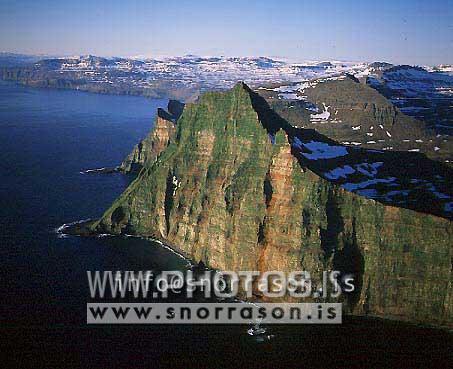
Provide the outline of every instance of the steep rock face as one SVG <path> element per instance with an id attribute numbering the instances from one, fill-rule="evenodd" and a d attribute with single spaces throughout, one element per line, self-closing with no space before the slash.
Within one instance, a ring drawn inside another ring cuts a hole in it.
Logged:
<path id="1" fill-rule="evenodd" d="M 451 101 L 453 97 L 452 89 L 453 83 L 453 77 L 447 73 L 441 73 L 435 70 L 429 72 L 424 68 L 406 65 L 401 65 L 381 70 L 373 71 L 367 77 L 365 82 L 391 100 L 405 113 L 418 119 L 424 121 L 427 126 L 433 129 L 438 133 L 447 135 L 451 135 L 451 129 L 453 125 Z"/>
<path id="2" fill-rule="evenodd" d="M 451 268 L 453 236 L 451 221 L 405 209 L 387 206 L 346 191 L 325 180 L 300 163 L 293 153 L 291 132 L 265 107 L 256 106 L 251 91 L 241 83 L 227 93 L 205 93 L 196 104 L 187 104 L 178 123 L 175 138 L 152 164 L 147 164 L 132 184 L 92 228 L 97 232 L 136 234 L 159 238 L 176 245 L 197 260 L 201 260 L 213 267 L 225 270 L 308 270 L 315 284 L 319 284 L 323 270 L 333 269 L 356 276 L 356 292 L 344 296 L 345 308 L 353 313 L 377 315 L 421 322 L 451 325 L 453 316 L 452 273 Z"/>
<path id="3" fill-rule="evenodd" d="M 148 136 L 135 146 L 133 150 L 123 161 L 119 167 L 120 170 L 126 173 L 132 172 L 136 173 L 139 172 L 146 162 L 152 164 L 163 150 L 167 147 L 170 142 L 174 137 L 176 130 L 176 122 L 182 113 L 184 105 L 176 100 L 170 100 L 168 104 L 168 112 L 160 108 L 158 108 L 156 121 L 153 129 Z"/>
<path id="4" fill-rule="evenodd" d="M 293 95 L 297 92 L 298 100 L 289 100 L 281 97 L 286 95 L 272 90 L 259 90 L 266 97 L 273 108 L 283 117 L 293 124 L 305 128 L 312 128 L 346 145 L 394 151 L 418 151 L 422 152 L 434 160 L 450 163 L 453 157 L 453 146 L 450 138 L 436 135 L 434 131 L 428 128 L 425 123 L 407 115 L 393 104 L 400 100 L 396 99 L 390 100 L 374 89 L 350 76 L 325 78 L 295 85 Z"/>
<path id="5" fill-rule="evenodd" d="M 305 89 L 306 96 L 317 105 L 322 106 L 330 106 L 331 117 L 341 123 L 344 122 L 351 126 L 361 126 L 361 129 L 355 132 L 348 131 L 349 134 L 354 133 L 358 134 L 368 132 L 373 134 L 373 136 L 366 136 L 367 140 L 379 141 L 378 139 L 386 140 L 388 145 L 397 140 L 401 140 L 405 138 L 419 138 L 425 135 L 425 128 L 423 123 L 403 114 L 389 101 L 382 95 L 365 85 L 349 77 L 342 80 L 335 80 L 317 84 L 314 88 Z M 334 124 L 329 129 L 338 131 Z M 391 133 L 391 138 L 386 134 L 386 130 Z M 326 131 L 325 134 L 329 135 L 330 132 Z"/>

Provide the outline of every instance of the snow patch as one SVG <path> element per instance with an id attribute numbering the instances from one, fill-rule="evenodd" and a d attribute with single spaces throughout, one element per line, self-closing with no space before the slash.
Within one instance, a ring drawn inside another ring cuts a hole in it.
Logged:
<path id="1" fill-rule="evenodd" d="M 399 196 L 397 195 L 404 196 L 408 196 L 410 192 L 409 190 L 394 190 L 386 193 L 384 198 L 385 198 L 386 201 L 393 201 L 392 197 Z"/>
<path id="2" fill-rule="evenodd" d="M 324 173 L 325 177 L 331 180 L 336 180 L 340 178 L 347 178 L 348 175 L 356 172 L 356 170 L 350 166 L 348 165 L 344 165 L 346 166 L 336 168 L 328 172 Z"/>
<path id="3" fill-rule="evenodd" d="M 323 120 L 326 121 L 330 118 L 331 113 L 329 111 L 330 106 L 326 106 L 325 103 L 323 103 L 324 111 L 320 113 L 316 114 L 311 114 L 310 117 L 313 123 L 314 120 L 314 122 Z"/>
<path id="4" fill-rule="evenodd" d="M 374 163 L 365 163 L 357 164 L 353 166 L 347 165 L 338 167 L 323 174 L 328 179 L 332 180 L 336 180 L 342 178 L 347 178 L 348 175 L 356 173 L 357 171 L 369 177 L 373 178 L 377 175 L 378 171 L 377 169 L 383 165 L 383 162 L 378 162 Z"/>
<path id="5" fill-rule="evenodd" d="M 444 205 L 444 211 L 447 212 L 453 212 L 453 202 L 449 202 L 445 204 Z"/>
<path id="6" fill-rule="evenodd" d="M 329 159 L 343 156 L 348 155 L 347 148 L 343 146 L 331 145 L 323 142 L 313 141 L 313 140 L 307 143 L 303 143 L 300 139 L 296 137 L 293 141 L 293 146 L 302 150 L 307 149 L 311 151 L 311 153 L 300 152 L 302 155 L 311 160 L 325 159 Z"/>
<path id="7" fill-rule="evenodd" d="M 386 178 L 381 178 L 373 179 L 357 183 L 345 183 L 340 186 L 347 190 L 352 192 L 361 189 L 380 183 L 393 183 L 397 180 L 396 179 L 395 177 L 390 177 Z"/>
<path id="8" fill-rule="evenodd" d="M 378 168 L 379 168 L 385 163 L 381 162 L 377 162 L 373 163 L 363 163 L 356 165 L 357 170 L 361 173 L 372 178 L 376 176 L 378 172 Z"/>
<path id="9" fill-rule="evenodd" d="M 362 189 L 356 191 L 357 194 L 367 198 L 371 198 L 373 199 L 379 197 L 379 196 L 378 192 L 374 189 Z"/>
<path id="10" fill-rule="evenodd" d="M 437 189 L 433 184 L 430 184 L 430 186 L 428 188 L 429 191 L 433 194 L 439 199 L 443 199 L 443 200 L 447 199 L 448 200 L 452 198 L 450 196 L 440 192 Z"/>

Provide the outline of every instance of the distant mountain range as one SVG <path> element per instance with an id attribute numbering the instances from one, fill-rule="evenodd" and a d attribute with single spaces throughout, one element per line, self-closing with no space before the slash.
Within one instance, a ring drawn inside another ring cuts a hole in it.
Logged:
<path id="1" fill-rule="evenodd" d="M 95 92 L 141 95 L 153 97 L 167 97 L 187 100 L 196 98 L 200 92 L 208 90 L 222 90 L 230 88 L 239 80 L 244 81 L 254 87 L 264 84 L 292 82 L 346 72 L 360 72 L 366 68 L 366 64 L 331 62 L 296 64 L 264 57 L 211 57 L 205 58 L 191 55 L 180 57 L 141 60 L 120 58 L 104 58 L 90 55 L 71 58 L 55 58 L 38 61 L 33 60 L 26 67 L 19 58 L 17 68 L 12 67 L 10 57 L 7 63 L 3 63 L 0 56 L 0 67 L 6 65 L 1 74 L 2 79 L 15 80 L 33 86 L 77 89 Z"/>
<path id="2" fill-rule="evenodd" d="M 239 81 L 243 81 L 264 96 L 281 115 L 297 126 L 313 128 L 344 144 L 385 150 L 418 151 L 424 153 L 433 159 L 449 163 L 453 162 L 453 146 L 450 138 L 453 131 L 453 69 L 451 65 L 442 65 L 434 67 L 398 66 L 383 62 L 363 63 L 333 61 L 294 63 L 267 57 L 201 57 L 193 55 L 155 59 L 104 58 L 91 55 L 67 58 L 53 58 L 40 60 L 36 57 L 10 54 L 0 54 L 0 78 L 35 87 L 74 89 L 99 93 L 139 95 L 155 98 L 167 98 L 181 100 L 186 102 L 195 101 L 202 92 L 216 90 L 227 90 Z"/>
<path id="3" fill-rule="evenodd" d="M 390 99 L 393 104 L 398 107 L 401 111 L 418 119 L 425 121 L 429 127 L 435 128 L 439 132 L 451 133 L 453 126 L 452 104 L 453 90 L 453 79 L 451 66 L 441 66 L 434 68 L 429 71 L 421 67 L 401 66 L 392 66 L 379 69 L 367 76 L 366 83 L 374 88 Z"/>
<path id="4" fill-rule="evenodd" d="M 429 106 L 413 106 L 405 100 L 416 98 L 434 100 L 451 99 L 453 95 L 453 69 L 451 65 L 443 65 L 426 68 L 406 66 L 395 66 L 385 62 L 362 63 L 334 61 L 320 62 L 292 63 L 267 57 L 202 57 L 191 55 L 158 59 L 148 59 L 104 58 L 91 55 L 67 58 L 51 58 L 45 59 L 41 56 L 34 56 L 6 53 L 0 53 L 0 61 L 1 75 L 3 79 L 17 80 L 23 83 L 43 87 L 73 88 L 97 92 L 134 94 L 161 97 L 175 97 L 188 99 L 206 90 L 224 90 L 230 88 L 238 81 L 243 81 L 255 88 L 264 85 L 306 81 L 312 79 L 349 73 L 378 89 L 409 113 L 427 116 L 422 110 L 428 110 Z"/>
<path id="5" fill-rule="evenodd" d="M 49 56 L 39 55 L 32 55 L 20 54 L 4 52 L 0 52 L 0 67 L 12 67 L 26 65 L 37 62 L 45 58 L 49 58 Z"/>

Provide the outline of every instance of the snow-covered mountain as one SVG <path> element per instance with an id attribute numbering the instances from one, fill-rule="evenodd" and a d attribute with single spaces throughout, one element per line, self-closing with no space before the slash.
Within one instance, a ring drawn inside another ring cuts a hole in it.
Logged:
<path id="1" fill-rule="evenodd" d="M 407 66 L 395 66 L 390 68 L 369 73 L 366 79 L 366 83 L 380 92 L 389 99 L 404 113 L 420 120 L 425 121 L 428 127 L 434 128 L 440 133 L 444 133 L 451 134 L 453 127 L 453 75 L 449 74 L 447 66 L 441 66 L 438 68 L 427 69 L 419 67 Z"/>
<path id="2" fill-rule="evenodd" d="M 201 57 L 193 55 L 144 60 L 117 58 L 102 58 L 94 56 L 83 56 L 75 58 L 65 58 L 44 60 L 35 64 L 35 68 L 41 68 L 62 73 L 76 72 L 83 73 L 87 79 L 96 82 L 114 83 L 116 74 L 120 73 L 122 79 L 128 79 L 132 84 L 144 87 L 151 85 L 157 80 L 169 80 L 189 86 L 199 86 L 203 89 L 220 89 L 229 88 L 239 80 L 245 81 L 253 86 L 264 84 L 290 82 L 340 74 L 346 72 L 359 72 L 366 68 L 366 64 L 347 62 L 321 62 L 291 63 L 266 57 Z"/>
<path id="3" fill-rule="evenodd" d="M 189 101 L 194 99 L 202 92 L 208 90 L 224 90 L 232 87 L 239 81 L 244 81 L 253 88 L 274 89 L 279 92 L 278 98 L 286 100 L 304 99 L 304 91 L 325 80 L 341 79 L 348 74 L 369 85 L 386 97 L 404 113 L 425 122 L 427 128 L 436 128 L 438 133 L 451 134 L 453 123 L 452 105 L 453 97 L 453 77 L 450 73 L 451 65 L 426 68 L 409 66 L 396 66 L 383 62 L 365 63 L 337 61 L 309 61 L 297 63 L 271 57 L 202 57 L 194 55 L 148 59 L 128 58 L 106 58 L 88 55 L 68 58 L 55 58 L 29 62 L 27 66 L 21 65 L 0 69 L 0 77 L 39 87 L 69 88 L 101 93 L 129 94 L 163 98 L 172 98 Z"/>
<path id="4" fill-rule="evenodd" d="M 382 62 L 366 63 L 335 61 L 311 61 L 295 63 L 280 59 L 265 57 L 203 57 L 192 55 L 174 57 L 138 59 L 134 58 L 106 58 L 89 55 L 76 57 L 45 59 L 37 62 L 32 58 L 27 68 L 28 76 L 36 80 L 40 78 L 53 79 L 62 79 L 73 82 L 83 80 L 83 84 L 114 85 L 128 86 L 135 89 L 156 89 L 156 84 L 180 88 L 193 88 L 198 90 L 225 89 L 232 87 L 237 81 L 243 81 L 254 87 L 265 85 L 307 81 L 323 77 L 332 77 L 347 73 L 354 75 L 359 78 L 367 78 L 373 80 L 386 79 L 394 65 Z M 429 71 L 423 69 L 419 74 L 425 74 L 431 77 L 435 75 L 443 76 L 451 84 L 448 74 L 435 72 L 447 70 L 450 66 L 434 67 Z M 421 76 L 401 73 L 401 78 L 407 81 Z M 447 95 L 452 89 L 444 91 Z"/>

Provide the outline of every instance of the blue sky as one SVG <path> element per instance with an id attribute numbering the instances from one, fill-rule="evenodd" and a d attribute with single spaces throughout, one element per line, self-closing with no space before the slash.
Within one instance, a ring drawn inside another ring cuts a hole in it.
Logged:
<path id="1" fill-rule="evenodd" d="M 108 56 L 130 56 L 141 55 L 152 56 L 192 54 L 242 56 L 261 55 L 286 57 L 292 60 L 316 59 L 332 59 L 366 61 L 383 60 L 396 63 L 423 64 L 453 63 L 453 0 L 433 0 L 429 1 L 409 0 L 340 0 L 336 1 L 320 0 L 316 1 L 306 0 L 232 0 L 226 1 L 186 0 L 71 0 L 0 0 L 0 51 L 62 55 L 90 54 Z"/>

